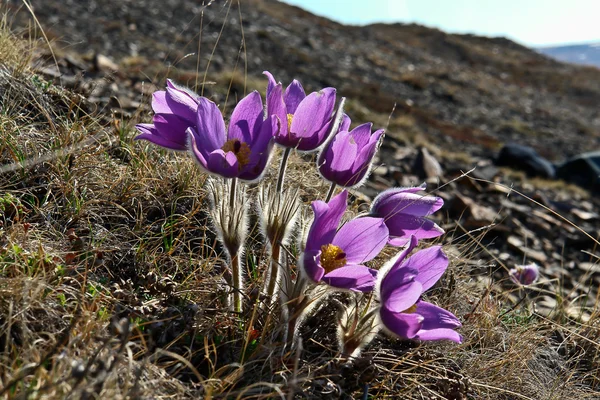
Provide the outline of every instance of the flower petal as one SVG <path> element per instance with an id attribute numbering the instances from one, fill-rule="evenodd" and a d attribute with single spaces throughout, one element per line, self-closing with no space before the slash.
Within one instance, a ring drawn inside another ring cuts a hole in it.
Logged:
<path id="1" fill-rule="evenodd" d="M 282 95 L 282 88 L 281 84 L 277 84 L 272 88 L 268 97 L 267 98 L 267 115 L 269 116 L 276 115 L 279 121 L 279 130 L 272 132 L 276 142 L 286 147 L 294 147 L 296 144 L 294 140 L 289 137 L 287 110 Z"/>
<path id="2" fill-rule="evenodd" d="M 165 100 L 168 107 L 171 111 L 171 113 L 175 114 L 189 121 L 195 121 L 199 98 L 194 98 L 192 94 L 182 88 L 177 87 L 172 81 L 168 80 L 167 84 Z"/>
<path id="3" fill-rule="evenodd" d="M 314 92 L 308 95 L 299 105 L 294 114 L 291 126 L 292 135 L 297 138 L 308 139 L 320 132 L 325 124 L 331 119 L 335 103 L 336 90 L 333 88 L 325 88 L 318 92 Z"/>
<path id="4" fill-rule="evenodd" d="M 415 279 L 422 284 L 424 292 L 432 287 L 441 277 L 447 268 L 448 264 L 448 258 L 443 252 L 441 246 L 433 246 L 417 252 L 406 260 L 404 264 L 404 267 L 417 270 L 418 274 Z"/>
<path id="5" fill-rule="evenodd" d="M 306 274 L 309 279 L 316 283 L 320 282 L 325 272 L 324 268 L 321 267 L 316 260 L 321 253 L 320 249 L 316 251 L 306 251 L 302 254 L 301 259 L 302 266 Z"/>
<path id="6" fill-rule="evenodd" d="M 304 90 L 300 82 L 294 79 L 286 89 L 284 96 L 285 104 L 287 108 L 287 114 L 294 114 L 297 109 L 299 104 L 305 99 L 306 95 Z"/>
<path id="7" fill-rule="evenodd" d="M 180 143 L 174 142 L 164 137 L 157 131 L 156 127 L 152 124 L 137 124 L 136 129 L 142 133 L 136 136 L 133 140 L 147 140 L 157 145 L 168 149 L 180 151 L 186 150 L 185 143 L 182 147 Z"/>
<path id="8" fill-rule="evenodd" d="M 327 153 L 332 158 L 325 158 L 327 167 L 335 172 L 345 172 L 351 170 L 354 162 L 356 160 L 358 149 L 357 145 L 348 132 L 339 132 L 334 138 L 328 147 L 332 150 Z"/>
<path id="9" fill-rule="evenodd" d="M 407 283 L 413 280 L 418 273 L 417 270 L 407 268 L 405 264 L 406 257 L 411 253 L 418 243 L 417 239 L 414 237 L 410 237 L 408 245 L 405 249 L 396 256 L 395 260 L 392 258 L 393 264 L 382 278 L 380 290 L 381 291 L 380 298 L 384 298 L 387 297 L 389 292 L 399 285 Z"/>
<path id="10" fill-rule="evenodd" d="M 273 140 L 272 132 L 276 132 L 279 128 L 279 118 L 273 114 L 272 116 L 263 122 L 260 133 L 255 139 L 255 141 L 252 145 L 249 163 L 243 167 L 240 173 L 239 178 L 246 181 L 254 181 L 260 179 L 264 172 L 272 154 Z"/>
<path id="11" fill-rule="evenodd" d="M 195 121 L 191 123 L 188 121 L 175 114 L 155 114 L 153 118 L 153 123 L 160 135 L 164 138 L 174 143 L 177 143 L 179 150 L 185 150 L 187 143 L 187 136 L 186 131 L 189 127 L 194 125 Z"/>
<path id="12" fill-rule="evenodd" d="M 416 304 L 417 307 L 415 312 L 423 316 L 425 318 L 421 329 L 428 330 L 443 328 L 454 329 L 463 326 L 456 316 L 450 312 L 440 307 L 425 301 L 418 301 Z"/>
<path id="13" fill-rule="evenodd" d="M 350 117 L 346 114 L 344 113 L 342 117 L 342 118 L 339 129 L 338 130 L 339 132 L 344 131 L 349 131 L 350 129 L 351 121 Z"/>
<path id="14" fill-rule="evenodd" d="M 394 334 L 402 338 L 412 339 L 419 332 L 423 319 L 423 317 L 415 313 L 410 314 L 404 313 L 398 313 L 387 310 L 384 308 L 380 308 L 380 318 L 385 327 Z"/>
<path id="15" fill-rule="evenodd" d="M 375 285 L 377 275 L 377 271 L 361 265 L 347 265 L 343 267 L 335 269 L 322 277 L 322 280 L 329 285 L 334 287 L 356 291 L 364 292 L 368 292 L 372 291 Z"/>
<path id="16" fill-rule="evenodd" d="M 365 217 L 363 218 L 357 218 L 344 224 L 340 230 L 336 233 L 334 238 L 331 243 L 341 248 L 346 254 L 346 259 L 349 264 L 359 264 L 372 259 L 376 257 L 385 245 L 388 239 L 388 229 L 382 219 L 378 218 Z"/>
<path id="17" fill-rule="evenodd" d="M 253 91 L 239 102 L 232 113 L 229 125 L 228 140 L 237 139 L 251 146 L 254 142 L 260 131 L 263 120 L 263 106 L 261 97 L 258 91 Z"/>
<path id="18" fill-rule="evenodd" d="M 348 191 L 342 191 L 327 203 L 320 201 L 314 201 L 311 205 L 315 216 L 308 235 L 306 245 L 306 251 L 320 250 L 321 246 L 332 242 L 344 213 L 346 211 Z"/>
<path id="19" fill-rule="evenodd" d="M 394 246 L 403 245 L 392 241 L 397 238 L 401 239 L 405 239 L 412 235 L 416 236 L 419 239 L 428 239 L 440 236 L 444 233 L 444 230 L 432 221 L 424 217 L 402 214 L 399 214 L 385 219 L 387 225 L 390 231 L 390 244 Z"/>
<path id="20" fill-rule="evenodd" d="M 383 308 L 395 312 L 404 312 L 415 304 L 418 300 L 423 292 L 421 284 L 415 280 L 411 281 L 412 282 L 400 284 L 382 293 L 383 298 L 381 300 Z"/>
<path id="21" fill-rule="evenodd" d="M 239 166 L 237 158 L 234 153 L 230 151 L 226 152 L 220 149 L 218 149 L 209 154 L 207 162 L 208 170 L 213 173 L 217 174 L 226 178 L 233 178 L 239 176 Z"/>
<path id="22" fill-rule="evenodd" d="M 202 148 L 208 154 L 222 147 L 226 140 L 226 136 L 225 125 L 222 114 L 216 104 L 206 98 L 202 97 L 199 101 L 198 109 L 196 119 L 196 129 L 192 131 L 195 135 L 198 148 Z"/>
<path id="23" fill-rule="evenodd" d="M 195 133 L 194 135 L 192 128 L 188 128 L 187 133 L 189 141 L 189 149 L 193 159 L 200 165 L 200 167 L 206 171 L 208 171 L 208 159 L 209 153 L 200 150 L 197 145 Z"/>
<path id="24" fill-rule="evenodd" d="M 414 339 L 424 340 L 428 341 L 439 340 L 450 340 L 457 343 L 462 343 L 462 336 L 454 330 L 446 328 L 439 328 L 441 329 L 425 330 L 420 330 L 414 337 Z"/>
<path id="25" fill-rule="evenodd" d="M 386 190 L 382 192 L 376 197 L 372 203 L 371 208 L 371 213 L 377 213 L 381 214 L 379 211 L 383 204 L 386 204 L 392 197 L 397 195 L 401 193 L 415 193 L 426 190 L 426 185 L 424 182 L 422 185 L 415 187 L 403 187 L 391 188 Z"/>
<path id="26" fill-rule="evenodd" d="M 263 74 L 267 76 L 268 80 L 268 84 L 266 92 L 266 97 L 269 98 L 272 90 L 277 84 L 277 83 L 274 77 L 271 73 L 267 71 L 263 71 Z"/>

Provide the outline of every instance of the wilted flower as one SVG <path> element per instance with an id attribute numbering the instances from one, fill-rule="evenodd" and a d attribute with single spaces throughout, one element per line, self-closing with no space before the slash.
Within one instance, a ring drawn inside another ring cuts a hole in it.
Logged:
<path id="1" fill-rule="evenodd" d="M 421 295 L 438 281 L 447 268 L 448 260 L 440 246 L 435 246 L 419 251 L 406 260 L 406 256 L 417 246 L 417 239 L 412 235 L 408 247 L 394 260 L 389 261 L 393 265 L 381 280 L 379 287 L 379 298 L 381 302 L 379 313 L 380 318 L 385 328 L 394 334 L 402 338 L 426 340 L 440 340 L 445 339 L 460 343 L 463 338 L 454 330 L 462 325 L 453 313 L 427 302 L 420 300 Z"/>
<path id="2" fill-rule="evenodd" d="M 269 80 L 267 91 L 267 112 L 269 116 L 276 115 L 281 123 L 281 129 L 273 134 L 275 142 L 282 146 L 296 149 L 302 151 L 312 151 L 320 147 L 326 140 L 333 121 L 332 117 L 336 98 L 336 90 L 332 88 L 325 88 L 318 92 L 312 92 L 307 97 L 301 84 L 296 79 L 283 91 L 281 83 L 277 83 L 271 73 L 264 71 Z"/>
<path id="3" fill-rule="evenodd" d="M 367 267 L 361 264 L 376 257 L 385 245 L 388 239 L 388 230 L 381 218 L 358 218 L 346 223 L 338 230 L 343 215 L 346 209 L 347 191 L 343 191 L 335 197 L 328 203 L 321 201 L 313 201 L 312 206 L 315 217 L 308 234 L 305 251 L 301 257 L 303 266 L 307 276 L 314 282 L 322 281 L 334 287 L 364 292 L 371 291 L 374 287 L 377 271 Z"/>
<path id="4" fill-rule="evenodd" d="M 509 275 L 512 281 L 520 285 L 529 285 L 533 283 L 538 279 L 539 275 L 539 268 L 536 263 L 532 263 L 527 265 L 517 265 L 509 271 Z"/>
<path id="5" fill-rule="evenodd" d="M 198 104 L 200 99 L 197 95 L 186 89 L 175 85 L 171 80 L 167 80 L 167 86 L 166 91 L 157 91 L 153 94 L 152 107 L 155 113 L 152 124 L 139 124 L 135 127 L 142 133 L 135 138 L 137 140 L 147 140 L 155 144 L 168 149 L 182 151 L 187 149 L 187 138 L 186 129 L 196 126 L 196 117 Z"/>
<path id="6" fill-rule="evenodd" d="M 223 117 L 216 104 L 204 97 L 199 99 L 196 117 L 196 125 L 187 130 L 190 143 L 190 149 L 194 159 L 208 172 L 228 178 L 238 177 L 243 180 L 252 181 L 261 177 L 270 156 L 272 145 L 272 136 L 278 132 L 278 123 L 277 118 L 273 117 L 263 120 L 264 111 L 260 94 L 256 90 L 240 101 L 232 113 L 228 131 L 226 131 Z"/>
<path id="7" fill-rule="evenodd" d="M 326 146 L 319 156 L 318 162 L 320 171 L 323 177 L 329 181 L 343 187 L 352 187 L 360 185 L 366 177 L 369 170 L 379 142 L 384 132 L 383 128 L 372 133 L 371 132 L 372 123 L 365 123 L 348 132 L 351 119 L 345 114 L 339 131 Z"/>
<path id="8" fill-rule="evenodd" d="M 418 187 L 400 188 L 391 188 L 380 193 L 374 200 L 371 206 L 370 216 L 384 218 L 385 222 L 389 229 L 390 235 L 389 244 L 393 246 L 403 246 L 408 242 L 411 235 L 413 235 L 418 239 L 427 239 L 437 237 L 443 234 L 444 230 L 426 217 L 438 210 L 443 206 L 443 199 L 433 196 L 418 195 L 417 192 L 425 190 L 425 184 Z"/>

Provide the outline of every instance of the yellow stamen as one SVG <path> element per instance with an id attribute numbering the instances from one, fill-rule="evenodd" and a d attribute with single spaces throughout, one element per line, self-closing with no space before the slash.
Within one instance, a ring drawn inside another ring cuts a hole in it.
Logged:
<path id="1" fill-rule="evenodd" d="M 231 139 L 224 143 L 221 149 L 225 152 L 233 152 L 237 159 L 239 168 L 241 169 L 250 162 L 251 148 L 244 142 L 242 142 L 237 139 Z"/>
<path id="2" fill-rule="evenodd" d="M 346 254 L 340 247 L 330 244 L 321 246 L 320 265 L 325 269 L 325 273 L 328 273 L 338 268 L 343 267 L 346 263 Z"/>
<path id="3" fill-rule="evenodd" d="M 417 306 L 415 303 L 414 305 L 403 311 L 402 313 L 406 313 L 408 314 L 416 312 Z"/>
<path id="4" fill-rule="evenodd" d="M 291 126 L 293 118 L 293 114 L 287 114 L 287 118 L 288 134 L 291 130 Z"/>

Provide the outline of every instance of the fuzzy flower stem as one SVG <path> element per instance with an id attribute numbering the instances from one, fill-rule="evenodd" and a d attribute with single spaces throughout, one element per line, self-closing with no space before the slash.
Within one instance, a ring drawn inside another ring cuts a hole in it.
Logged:
<path id="1" fill-rule="evenodd" d="M 239 259 L 239 254 L 238 253 L 231 255 L 232 278 L 233 288 L 233 308 L 236 313 L 241 313 L 242 311 L 241 283 L 241 273 Z"/>
<path id="2" fill-rule="evenodd" d="M 279 275 L 280 251 L 280 245 L 277 241 L 276 237 L 272 244 L 272 252 L 270 264 L 271 265 L 269 282 L 267 290 L 267 297 L 271 302 L 274 299 L 276 286 Z"/>
<path id="3" fill-rule="evenodd" d="M 336 184 L 332 182 L 329 190 L 326 197 L 325 202 L 329 202 L 331 199 L 335 191 L 337 185 Z"/>
<path id="4" fill-rule="evenodd" d="M 292 149 L 290 148 L 285 148 L 281 161 L 279 174 L 276 187 L 277 193 L 281 193 L 282 191 L 285 174 L 287 165 L 287 162 Z"/>
<path id="5" fill-rule="evenodd" d="M 229 202 L 232 211 L 235 206 L 235 202 L 237 183 L 237 178 L 232 178 L 231 181 L 230 195 Z"/>

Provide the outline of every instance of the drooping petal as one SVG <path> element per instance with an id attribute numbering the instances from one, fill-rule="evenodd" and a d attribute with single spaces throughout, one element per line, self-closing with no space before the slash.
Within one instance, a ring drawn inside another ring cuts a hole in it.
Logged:
<path id="1" fill-rule="evenodd" d="M 335 269 L 322 277 L 322 280 L 329 285 L 334 287 L 356 291 L 365 292 L 369 292 L 373 290 L 376 281 L 377 271 L 361 265 L 347 265 L 343 267 Z"/>
<path id="2" fill-rule="evenodd" d="M 379 211 L 383 204 L 387 203 L 391 197 L 398 195 L 400 193 L 415 193 L 426 190 L 426 184 L 424 183 L 419 186 L 415 187 L 399 187 L 387 189 L 376 196 L 371 205 L 371 213 L 380 213 Z"/>
<path id="3" fill-rule="evenodd" d="M 341 229 L 335 234 L 332 244 L 341 248 L 346 254 L 346 259 L 349 264 L 359 264 L 370 260 L 376 257 L 385 245 L 388 239 L 388 229 L 382 219 L 369 217 L 357 218 L 343 225 Z"/>
<path id="4" fill-rule="evenodd" d="M 402 338 L 407 338 L 409 339 L 414 338 L 419 331 L 423 320 L 423 317 L 418 314 L 412 313 L 413 314 L 391 312 L 383 307 L 380 311 L 380 317 L 382 322 L 387 329 L 396 335 Z"/>
<path id="5" fill-rule="evenodd" d="M 207 154 L 221 148 L 226 141 L 226 136 L 225 125 L 222 114 L 216 104 L 206 98 L 202 97 L 199 101 L 196 122 L 196 129 L 192 131 L 196 138 L 196 143 L 199 148 L 205 149 Z"/>
<path id="6" fill-rule="evenodd" d="M 297 109 L 299 104 L 305 99 L 306 95 L 304 90 L 300 82 L 294 79 L 286 89 L 285 91 L 284 98 L 287 109 L 287 114 L 294 114 Z"/>
<path id="7" fill-rule="evenodd" d="M 418 275 L 415 279 L 422 284 L 424 292 L 432 287 L 441 277 L 447 268 L 448 266 L 448 258 L 443 252 L 441 246 L 433 246 L 428 248 L 418 251 L 404 262 L 404 266 L 410 269 L 414 269 L 418 271 Z"/>
<path id="8" fill-rule="evenodd" d="M 319 250 L 321 246 L 332 242 L 344 213 L 346 209 L 348 192 L 344 191 L 335 196 L 327 203 L 320 201 L 314 201 L 311 205 L 315 216 L 307 238 L 306 247 L 306 251 Z"/>
<path id="9" fill-rule="evenodd" d="M 239 176 L 239 169 L 238 162 L 237 158 L 233 152 L 225 152 L 220 149 L 218 149 L 209 154 L 207 162 L 208 171 L 217 174 L 226 178 L 233 178 Z"/>
<path id="10" fill-rule="evenodd" d="M 180 151 L 186 150 L 185 143 L 182 147 L 180 143 L 174 142 L 164 137 L 157 131 L 156 127 L 152 124 L 137 124 L 136 129 L 142 133 L 136 136 L 133 140 L 147 140 L 157 145 L 168 149 Z"/>
<path id="11" fill-rule="evenodd" d="M 462 343 L 462 336 L 457 332 L 451 329 L 445 328 L 439 328 L 441 329 L 427 330 L 421 330 L 413 337 L 416 339 L 428 341 L 443 340 L 449 340 L 458 343 Z"/>
<path id="12" fill-rule="evenodd" d="M 186 150 L 187 138 L 186 130 L 192 126 L 189 121 L 182 118 L 175 114 L 155 114 L 153 118 L 153 123 L 160 135 L 164 138 L 178 145 L 178 150 Z"/>
<path id="13" fill-rule="evenodd" d="M 386 295 L 381 300 L 383 308 L 395 312 L 402 312 L 407 310 L 415 304 L 423 292 L 421 284 L 415 280 L 408 283 L 400 284 L 386 291 Z"/>
<path id="14" fill-rule="evenodd" d="M 407 238 L 412 235 L 416 236 L 419 239 L 428 239 L 437 237 L 443 234 L 444 230 L 435 223 L 427 218 L 404 214 L 398 214 L 385 220 L 390 232 L 390 240 L 389 244 L 393 246 L 400 246 L 406 243 Z"/>
<path id="15" fill-rule="evenodd" d="M 395 195 L 390 197 L 385 201 L 379 203 L 377 209 L 378 215 L 383 215 L 394 216 L 400 214 L 407 214 L 417 216 L 427 216 L 440 209 L 443 205 L 443 199 L 433 196 L 426 196 L 413 193 L 400 192 Z"/>
<path id="16" fill-rule="evenodd" d="M 422 315 L 424 318 L 422 329 L 426 330 L 430 330 L 443 328 L 454 329 L 461 327 L 462 325 L 456 316 L 450 312 L 433 304 L 423 301 L 417 301 L 415 313 Z"/>
<path id="17" fill-rule="evenodd" d="M 260 131 L 263 120 L 263 106 L 261 97 L 258 91 L 254 91 L 239 101 L 232 114 L 229 125 L 228 140 L 237 139 L 251 146 L 254 142 Z"/>

